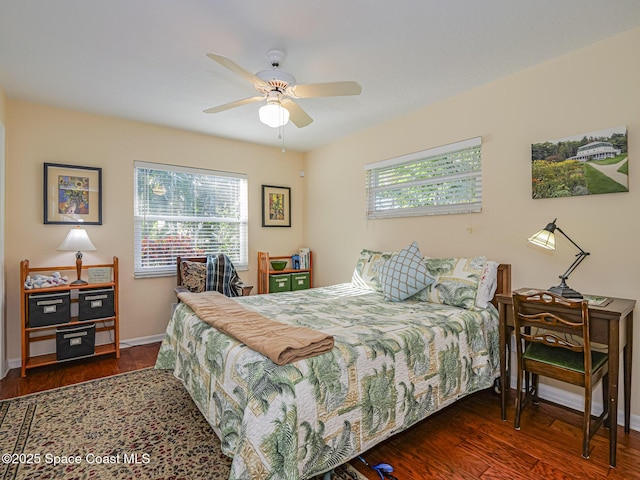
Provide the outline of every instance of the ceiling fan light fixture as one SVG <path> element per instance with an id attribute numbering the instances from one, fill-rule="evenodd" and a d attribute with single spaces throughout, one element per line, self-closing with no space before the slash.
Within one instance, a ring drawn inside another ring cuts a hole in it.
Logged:
<path id="1" fill-rule="evenodd" d="M 259 109 L 259 117 L 261 122 L 273 128 L 281 127 L 287 124 L 289 120 L 289 111 L 282 106 L 278 100 L 269 101 Z"/>
<path id="2" fill-rule="evenodd" d="M 214 53 L 207 53 L 208 57 L 230 71 L 238 75 L 253 85 L 260 95 L 239 100 L 214 107 L 205 109 L 203 113 L 217 113 L 251 103 L 267 100 L 266 104 L 259 109 L 259 117 L 261 122 L 273 128 L 282 128 L 290 120 L 297 128 L 307 127 L 313 120 L 295 100 L 305 98 L 357 95 L 361 93 L 362 88 L 356 81 L 345 81 L 298 85 L 295 78 L 290 74 L 279 69 L 285 56 L 284 52 L 280 50 L 271 50 L 266 53 L 272 69 L 260 71 L 254 74 L 244 69 L 228 58 Z"/>

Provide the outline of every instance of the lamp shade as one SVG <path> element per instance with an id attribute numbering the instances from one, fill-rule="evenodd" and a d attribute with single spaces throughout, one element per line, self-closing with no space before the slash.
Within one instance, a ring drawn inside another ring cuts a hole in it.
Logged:
<path id="1" fill-rule="evenodd" d="M 71 229 L 64 240 L 58 248 L 58 250 L 69 251 L 95 251 L 96 249 L 89 237 L 86 230 L 78 226 Z"/>
<path id="2" fill-rule="evenodd" d="M 555 241 L 555 232 L 556 228 L 555 220 L 551 223 L 547 224 L 547 226 L 532 236 L 528 238 L 528 241 L 536 245 L 550 250 L 556 250 Z"/>
<path id="3" fill-rule="evenodd" d="M 265 105 L 259 108 L 259 117 L 261 122 L 273 128 L 279 127 L 285 125 L 289 119 L 289 111 L 283 107 L 278 101 L 270 101 Z"/>
<path id="4" fill-rule="evenodd" d="M 561 283 L 548 289 L 550 291 L 566 298 L 583 298 L 580 293 L 570 288 L 566 282 L 570 275 L 575 269 L 590 253 L 585 251 L 579 246 L 560 228 L 556 224 L 556 218 L 554 221 L 546 225 L 546 227 L 529 238 L 528 241 L 538 246 L 551 250 L 555 250 L 555 232 L 557 230 L 561 234 L 572 244 L 579 250 L 574 261 L 564 274 L 560 275 Z"/>

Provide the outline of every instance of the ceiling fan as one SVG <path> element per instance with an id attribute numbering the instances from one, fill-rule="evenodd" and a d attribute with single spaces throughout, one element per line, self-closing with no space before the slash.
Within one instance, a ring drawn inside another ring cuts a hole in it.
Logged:
<path id="1" fill-rule="evenodd" d="M 269 50 L 266 55 L 273 69 L 258 72 L 253 74 L 238 65 L 226 57 L 212 53 L 207 53 L 208 57 L 251 83 L 260 95 L 247 98 L 204 110 L 205 113 L 216 113 L 247 104 L 266 100 L 266 104 L 261 107 L 259 111 L 260 120 L 264 123 L 275 128 L 286 124 L 289 119 L 299 128 L 309 125 L 313 120 L 293 99 L 333 96 L 359 95 L 362 87 L 355 81 L 332 82 L 315 84 L 297 85 L 295 76 L 278 69 L 286 54 L 280 50 Z"/>

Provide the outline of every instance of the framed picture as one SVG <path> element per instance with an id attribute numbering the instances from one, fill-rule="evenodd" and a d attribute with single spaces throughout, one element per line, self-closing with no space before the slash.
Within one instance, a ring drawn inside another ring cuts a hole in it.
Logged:
<path id="1" fill-rule="evenodd" d="M 112 281 L 111 267 L 93 267 L 87 269 L 88 277 L 88 283 L 108 283 Z"/>
<path id="2" fill-rule="evenodd" d="M 100 168 L 44 163 L 44 224 L 75 224 L 102 225 L 102 169 Z"/>
<path id="3" fill-rule="evenodd" d="M 282 187 L 266 185 L 262 185 L 262 227 L 291 227 L 291 212 L 290 187 Z"/>
<path id="4" fill-rule="evenodd" d="M 629 192 L 628 165 L 627 130 L 626 126 L 612 128 L 580 134 L 569 137 L 532 144 L 531 148 L 532 174 L 532 199 L 565 197 L 625 192 Z"/>

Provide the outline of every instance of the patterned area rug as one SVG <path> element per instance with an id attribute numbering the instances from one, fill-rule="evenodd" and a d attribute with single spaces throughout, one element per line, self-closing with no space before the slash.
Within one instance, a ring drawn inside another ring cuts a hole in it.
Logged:
<path id="1" fill-rule="evenodd" d="M 170 479 L 228 479 L 231 460 L 221 453 L 218 439 L 181 384 L 170 372 L 146 369 L 0 402 L 0 453 L 3 461 L 0 465 L 0 479 L 147 479 L 151 480 Z M 348 464 L 336 469 L 330 480 L 367 480 Z"/>

